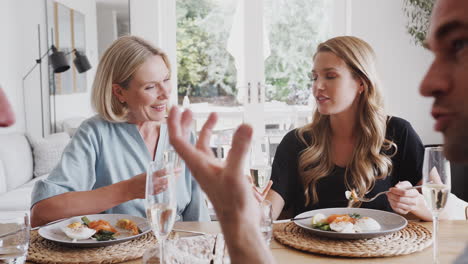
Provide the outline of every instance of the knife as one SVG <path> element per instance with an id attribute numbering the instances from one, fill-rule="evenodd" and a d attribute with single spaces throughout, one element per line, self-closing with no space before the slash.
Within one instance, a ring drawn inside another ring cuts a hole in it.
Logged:
<path id="1" fill-rule="evenodd" d="M 289 219 L 277 220 L 273 221 L 274 224 L 287 223 L 293 221 L 307 219 L 314 217 L 312 216 L 306 216 L 306 217 L 290 218 Z"/>
<path id="2" fill-rule="evenodd" d="M 31 231 L 39 229 L 43 227 L 44 227 L 54 224 L 70 219 L 71 218 L 61 218 L 63 219 L 59 219 L 48 223 L 44 225 L 38 226 L 30 229 Z"/>

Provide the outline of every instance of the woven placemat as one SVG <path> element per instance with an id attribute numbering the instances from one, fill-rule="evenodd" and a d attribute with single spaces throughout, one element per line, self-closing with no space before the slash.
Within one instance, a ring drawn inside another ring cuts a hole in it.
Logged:
<path id="1" fill-rule="evenodd" d="M 330 239 L 314 235 L 293 223 L 282 224 L 275 227 L 274 236 L 277 241 L 284 245 L 304 251 L 327 255 L 349 257 L 387 257 L 400 255 L 404 255 L 420 251 L 431 245 L 432 241 L 432 234 L 428 229 L 421 225 L 416 223 L 410 222 L 405 228 L 395 233 L 379 237 L 369 239 L 349 240 L 342 240 Z"/>
<path id="2" fill-rule="evenodd" d="M 37 231 L 32 231 L 27 261 L 36 263 L 53 264 L 76 263 L 90 263 L 94 264 L 117 263 L 140 258 L 147 249 L 155 246 L 157 241 L 152 232 L 143 235 L 136 239 L 125 242 L 104 247 L 88 248 L 79 248 L 67 247 L 42 238 Z"/>

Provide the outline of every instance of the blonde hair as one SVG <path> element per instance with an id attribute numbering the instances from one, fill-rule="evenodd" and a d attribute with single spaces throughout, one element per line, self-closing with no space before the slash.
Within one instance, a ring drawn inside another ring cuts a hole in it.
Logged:
<path id="1" fill-rule="evenodd" d="M 128 115 L 128 109 L 126 104 L 120 102 L 112 92 L 112 84 L 119 84 L 122 88 L 127 89 L 129 84 L 132 79 L 135 72 L 148 58 L 154 55 L 161 56 L 170 72 L 171 67 L 167 55 L 162 51 L 143 39 L 135 36 L 123 36 L 113 42 L 111 46 L 106 50 L 99 63 L 93 85 L 91 104 L 94 110 L 104 119 L 110 122 L 123 122 L 127 121 Z"/>
<path id="2" fill-rule="evenodd" d="M 358 38 L 349 36 L 334 37 L 318 45 L 314 58 L 320 52 L 331 52 L 340 58 L 346 63 L 354 77 L 364 83 L 364 89 L 358 102 L 358 111 L 357 138 L 350 163 L 346 166 L 345 179 L 345 185 L 348 190 L 354 189 L 359 195 L 363 195 L 373 188 L 376 179 L 384 178 L 390 174 L 392 169 L 391 156 L 395 154 L 397 146 L 391 141 L 385 138 L 387 122 L 387 117 L 384 111 L 382 98 L 375 63 L 375 53 L 368 43 Z M 311 202 L 315 204 L 319 201 L 316 188 L 318 181 L 331 173 L 335 167 L 331 158 L 331 137 L 330 116 L 320 114 L 316 108 L 311 123 L 298 129 L 297 136 L 307 147 L 300 155 L 298 165 L 299 174 L 305 187 L 304 193 L 307 206 Z M 387 153 L 392 147 L 396 148 L 392 154 Z"/>

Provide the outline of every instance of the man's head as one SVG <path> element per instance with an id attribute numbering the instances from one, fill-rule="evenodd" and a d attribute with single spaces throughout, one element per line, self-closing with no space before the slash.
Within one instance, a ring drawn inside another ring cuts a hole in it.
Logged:
<path id="1" fill-rule="evenodd" d="M 442 132 L 444 136 L 445 152 L 449 160 L 456 162 L 468 162 L 468 41 L 468 1 L 452 0 L 438 0 L 435 5 L 433 10 L 430 27 L 426 43 L 427 48 L 431 50 L 435 57 L 421 85 L 420 89 L 421 95 L 434 97 L 434 102 L 432 110 L 432 115 L 436 119 L 435 130 Z"/>
<path id="2" fill-rule="evenodd" d="M 13 125 L 15 122 L 15 117 L 10 104 L 2 88 L 0 86 L 0 127 L 7 127 Z"/>

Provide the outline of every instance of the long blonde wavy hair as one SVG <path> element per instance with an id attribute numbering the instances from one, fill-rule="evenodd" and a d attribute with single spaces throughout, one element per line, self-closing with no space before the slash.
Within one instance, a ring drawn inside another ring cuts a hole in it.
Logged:
<path id="1" fill-rule="evenodd" d="M 354 189 L 358 195 L 362 196 L 374 187 L 376 179 L 384 178 L 390 174 L 392 169 L 391 156 L 395 154 L 397 146 L 391 141 L 385 138 L 387 122 L 387 117 L 383 107 L 383 102 L 375 64 L 376 60 L 374 51 L 369 44 L 359 38 L 348 36 L 334 37 L 318 45 L 314 58 L 320 52 L 331 52 L 343 60 L 347 65 L 353 76 L 364 84 L 364 89 L 358 102 L 358 112 L 357 137 L 351 160 L 346 167 L 345 178 L 345 185 L 348 190 Z M 316 188 L 318 181 L 331 173 L 335 167 L 331 157 L 331 137 L 330 116 L 320 114 L 316 108 L 311 123 L 302 127 L 297 130 L 297 136 L 307 147 L 300 155 L 298 165 L 299 174 L 305 187 L 304 191 L 306 207 L 309 203 L 315 204 L 319 201 Z M 393 153 L 389 153 L 392 148 L 394 148 Z"/>

